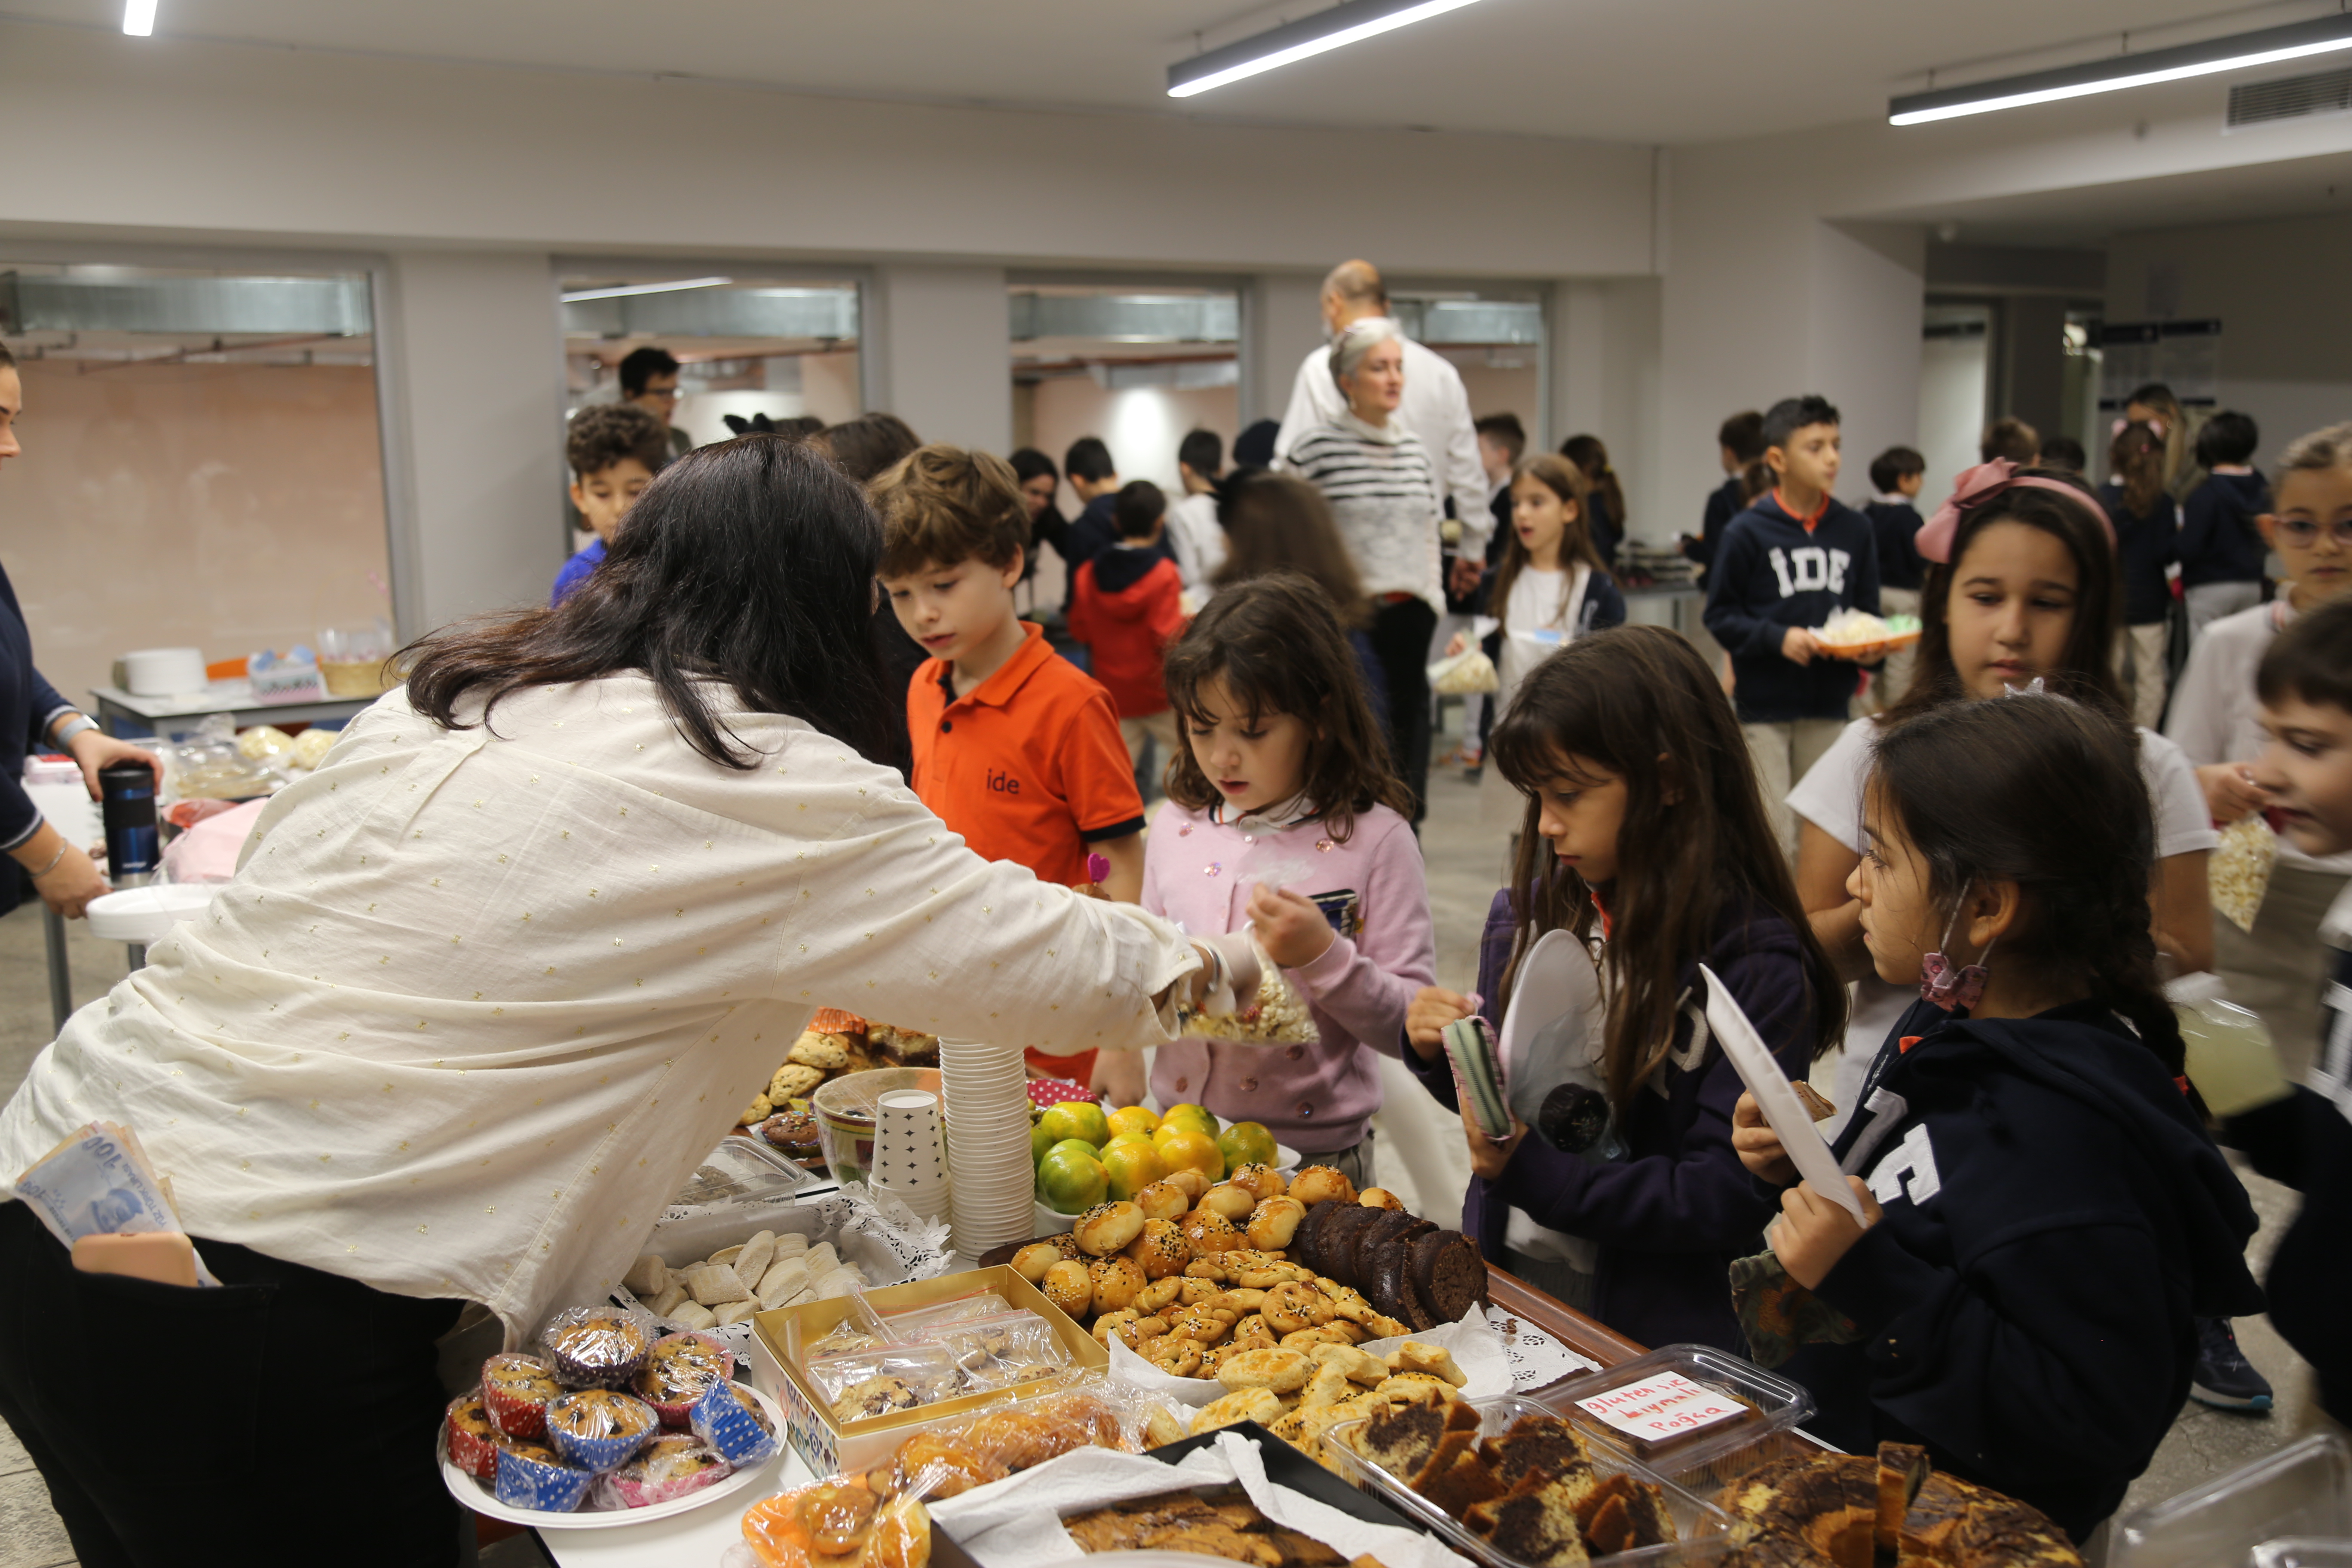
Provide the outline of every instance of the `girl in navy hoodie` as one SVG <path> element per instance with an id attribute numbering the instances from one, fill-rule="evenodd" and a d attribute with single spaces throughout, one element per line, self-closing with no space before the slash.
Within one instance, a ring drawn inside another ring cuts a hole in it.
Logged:
<path id="1" fill-rule="evenodd" d="M 2194 1319 L 2258 1312 L 2263 1300 L 2242 1258 L 2256 1216 L 2187 1097 L 2179 1026 L 2159 989 L 2147 900 L 2154 828 L 2131 731 L 2099 707 L 2035 691 L 1941 708 L 1880 735 L 1864 801 L 1868 850 L 1853 878 L 1865 943 L 1879 977 L 1922 990 L 1873 1064 L 1853 1118 L 1832 1146 L 1868 1225 L 1804 1183 L 1787 1187 L 1769 1243 L 1790 1279 L 1848 1320 L 1843 1343 L 1806 1345 L 1784 1369 L 1811 1388 L 1821 1409 L 1809 1429 L 1853 1452 L 1883 1439 L 1926 1445 L 1937 1468 L 2020 1497 L 2082 1540 L 2113 1511 L 2150 1458 L 2187 1395 L 2198 1352 Z M 1744 1095 L 1738 1108 L 1739 1157 L 1762 1182 L 1780 1187 L 1796 1178 L 1783 1149 Z"/>
<path id="2" fill-rule="evenodd" d="M 1731 1144 L 1731 1115 L 1741 1084 L 1704 1025 L 1696 971 L 1702 961 L 1723 978 L 1786 1070 L 1797 1077 L 1843 1033 L 1846 994 L 1804 918 L 1728 700 L 1689 642 L 1662 626 L 1627 626 L 1578 639 L 1535 668 L 1493 733 L 1490 756 L 1527 802 L 1511 887 L 1496 896 L 1486 925 L 1476 999 L 1433 988 L 1420 993 L 1408 1015 L 1406 1064 L 1444 1104 L 1459 1106 L 1440 1037 L 1445 1024 L 1475 1012 L 1500 1020 L 1539 937 L 1565 930 L 1584 945 L 1549 944 L 1543 963 L 1597 963 L 1607 1005 L 1594 1084 L 1584 1086 L 1586 1117 L 1554 1115 L 1578 1096 L 1575 1079 L 1515 1070 L 1511 1102 L 1538 1108 L 1532 1134 L 1523 1109 L 1500 1145 L 1465 1121 L 1474 1169 L 1462 1221 L 1486 1255 L 1639 1342 L 1743 1347 L 1725 1279 L 1730 1259 L 1751 1251 L 1772 1206 L 1744 1173 Z"/>

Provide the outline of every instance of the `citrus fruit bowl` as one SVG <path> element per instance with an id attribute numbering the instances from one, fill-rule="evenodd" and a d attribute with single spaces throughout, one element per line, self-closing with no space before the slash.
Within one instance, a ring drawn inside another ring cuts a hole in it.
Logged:
<path id="1" fill-rule="evenodd" d="M 1077 1215 L 1060 1212 L 1040 1201 L 1034 1204 L 1036 1228 L 1034 1236 L 1043 1237 L 1066 1232 L 1072 1229 Z M 1295 1174 L 1304 1157 L 1297 1150 L 1276 1143 L 1276 1168 L 1286 1177 Z"/>

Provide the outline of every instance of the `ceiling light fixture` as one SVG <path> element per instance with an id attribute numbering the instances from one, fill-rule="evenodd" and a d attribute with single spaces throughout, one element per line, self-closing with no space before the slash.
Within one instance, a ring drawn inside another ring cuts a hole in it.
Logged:
<path id="1" fill-rule="evenodd" d="M 1473 4 L 1475 0 L 1343 0 L 1343 4 L 1168 67 L 1168 96 L 1186 98 Z"/>
<path id="2" fill-rule="evenodd" d="M 128 36 L 140 37 L 152 37 L 157 10 L 157 0 L 126 0 L 122 26 L 123 32 Z"/>
<path id="3" fill-rule="evenodd" d="M 730 285 L 734 280 L 727 277 L 706 277 L 698 279 L 625 285 L 564 292 L 560 297 L 562 303 L 569 303 Z"/>
<path id="4" fill-rule="evenodd" d="M 2352 47 L 2352 15 L 2340 14 L 2314 20 L 1963 86 L 1902 96 L 1890 100 L 1888 121 L 1895 126 L 1911 125 L 2272 64 Z"/>

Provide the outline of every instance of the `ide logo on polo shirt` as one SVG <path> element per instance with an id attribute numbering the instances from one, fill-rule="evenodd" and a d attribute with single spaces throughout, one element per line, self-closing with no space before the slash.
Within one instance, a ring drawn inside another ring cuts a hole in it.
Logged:
<path id="1" fill-rule="evenodd" d="M 1002 770 L 992 770 L 987 773 L 985 785 L 991 792 L 1017 796 L 1021 792 L 1021 782 Z"/>

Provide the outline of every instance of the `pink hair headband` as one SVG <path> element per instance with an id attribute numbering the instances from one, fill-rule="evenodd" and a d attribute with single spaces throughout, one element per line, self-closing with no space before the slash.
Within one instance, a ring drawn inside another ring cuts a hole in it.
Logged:
<path id="1" fill-rule="evenodd" d="M 2006 458 L 1995 458 L 1962 472 L 1957 479 L 1953 491 L 1916 535 L 1915 547 L 1923 560 L 1948 564 L 1958 528 L 1965 515 L 2016 488 L 2033 488 L 2052 491 L 2070 499 L 2098 520 L 2112 547 L 2116 542 L 2114 524 L 2102 505 L 2076 487 L 2060 480 L 2016 474 L 2016 466 Z"/>

